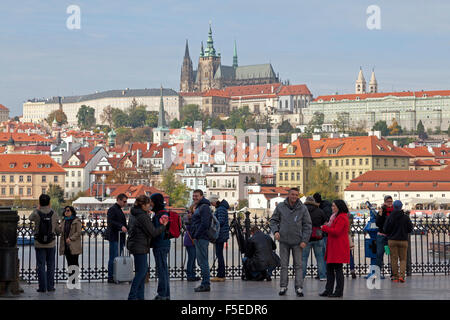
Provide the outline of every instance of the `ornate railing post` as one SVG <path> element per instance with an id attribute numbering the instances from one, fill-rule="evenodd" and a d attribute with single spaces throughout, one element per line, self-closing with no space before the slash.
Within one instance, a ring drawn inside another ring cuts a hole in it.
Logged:
<path id="1" fill-rule="evenodd" d="M 250 235 L 250 214 L 252 214 L 248 211 L 246 211 L 245 214 L 245 240 L 247 241 Z"/>

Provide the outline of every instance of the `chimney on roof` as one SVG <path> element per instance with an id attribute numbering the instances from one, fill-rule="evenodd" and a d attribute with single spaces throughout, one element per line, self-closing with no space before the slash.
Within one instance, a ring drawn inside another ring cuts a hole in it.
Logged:
<path id="1" fill-rule="evenodd" d="M 379 139 L 381 139 L 381 131 L 374 131 L 374 135 Z"/>
<path id="2" fill-rule="evenodd" d="M 313 137 L 313 141 L 319 141 L 321 139 L 321 135 L 319 134 L 314 134 Z"/>
<path id="3" fill-rule="evenodd" d="M 150 142 L 147 142 L 147 151 L 149 151 L 150 147 Z"/>
<path id="4" fill-rule="evenodd" d="M 398 142 L 399 141 L 395 140 L 394 139 L 393 144 L 395 147 L 398 147 Z"/>

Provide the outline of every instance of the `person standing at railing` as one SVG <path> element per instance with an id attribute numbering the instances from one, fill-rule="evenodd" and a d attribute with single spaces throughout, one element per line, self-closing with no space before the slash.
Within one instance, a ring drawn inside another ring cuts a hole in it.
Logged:
<path id="1" fill-rule="evenodd" d="M 376 219 L 376 224 L 379 230 L 378 230 L 376 242 L 377 259 L 376 259 L 379 269 L 380 267 L 381 279 L 384 279 L 383 273 L 384 258 L 385 250 L 385 246 L 388 246 L 388 241 L 387 236 L 384 230 L 384 225 L 386 220 L 390 215 L 393 211 L 393 201 L 392 196 L 388 195 L 384 197 L 384 204 L 378 212 Z"/>
<path id="2" fill-rule="evenodd" d="M 184 237 L 184 246 L 186 247 L 187 255 L 187 262 L 186 271 L 187 281 L 192 282 L 198 281 L 202 278 L 196 276 L 195 271 L 196 253 L 196 249 L 193 241 L 191 228 L 192 216 L 196 207 L 193 203 L 188 210 L 184 217 L 184 224 L 186 229 Z"/>
<path id="3" fill-rule="evenodd" d="M 287 199 L 277 205 L 270 220 L 270 227 L 275 239 L 280 242 L 280 248 L 281 270 L 279 295 L 286 295 L 288 284 L 288 271 L 290 256 L 292 251 L 295 274 L 295 292 L 298 297 L 303 297 L 302 250 L 306 247 L 312 232 L 312 223 L 308 210 L 299 198 L 299 192 L 298 188 L 290 188 Z"/>
<path id="4" fill-rule="evenodd" d="M 79 266 L 78 260 L 79 254 L 83 253 L 82 252 L 81 233 L 81 223 L 80 219 L 76 215 L 76 210 L 71 206 L 66 206 L 64 209 L 64 217 L 60 224 L 60 228 L 62 232 L 63 237 L 61 238 L 59 250 L 59 255 L 64 255 L 66 258 L 68 266 L 74 265 Z"/>
<path id="5" fill-rule="evenodd" d="M 50 195 L 42 194 L 39 198 L 39 206 L 30 215 L 29 220 L 35 223 L 34 229 L 36 258 L 37 266 L 37 271 L 39 286 L 37 292 L 43 293 L 47 291 L 51 292 L 55 291 L 54 279 L 55 271 L 56 249 L 56 235 L 60 234 L 61 232 L 58 221 L 58 214 L 53 211 L 50 206 Z"/>
<path id="6" fill-rule="evenodd" d="M 168 219 L 161 219 L 159 228 L 158 226 L 156 229 L 149 214 L 150 205 L 150 200 L 146 195 L 142 195 L 137 198 L 130 212 L 129 229 L 127 247 L 130 252 L 134 256 L 135 268 L 135 276 L 132 283 L 128 297 L 128 300 L 144 300 L 145 286 L 145 280 L 148 269 L 148 254 L 150 250 L 151 242 L 152 238 L 157 237 L 165 232 Z"/>
<path id="7" fill-rule="evenodd" d="M 328 223 L 322 226 L 322 230 L 328 233 L 328 238 L 325 259 L 327 263 L 327 278 L 326 289 L 319 295 L 326 297 L 343 297 L 344 283 L 343 264 L 350 262 L 350 249 L 348 232 L 349 228 L 349 222 L 348 215 L 349 211 L 347 206 L 343 200 L 334 200 L 332 204 L 332 209 L 333 213 Z M 336 289 L 333 288 L 336 281 Z"/>
<path id="8" fill-rule="evenodd" d="M 118 253 L 120 245 L 120 253 L 122 253 L 125 242 L 125 235 L 127 231 L 127 221 L 122 209 L 127 203 L 128 198 L 124 193 L 117 195 L 116 202 L 113 206 L 108 209 L 107 216 L 107 223 L 106 238 L 109 242 L 109 250 L 108 273 L 108 283 L 114 283 L 113 277 L 114 273 L 113 269 L 114 267 L 114 259 L 118 256 L 119 252 Z M 120 236 L 119 240 L 119 231 L 123 232 Z"/>
<path id="9" fill-rule="evenodd" d="M 165 232 L 153 238 L 152 243 L 157 272 L 158 282 L 157 295 L 153 300 L 170 300 L 170 284 L 169 282 L 168 257 L 170 249 L 170 240 L 166 236 Z M 160 219 L 169 219 L 169 214 L 165 209 L 164 198 L 162 194 L 158 193 L 155 193 L 150 196 L 150 201 L 151 209 L 155 214 L 152 220 L 154 227 L 157 228 L 161 225 Z"/>
<path id="10" fill-rule="evenodd" d="M 218 266 L 217 277 L 211 278 L 211 282 L 221 282 L 225 281 L 225 264 L 223 251 L 224 249 L 224 245 L 229 238 L 229 229 L 230 231 L 228 220 L 228 210 L 230 207 L 228 203 L 225 199 L 219 202 L 219 198 L 217 195 L 213 195 L 208 199 L 211 203 L 216 209 L 214 213 L 220 224 L 219 236 L 215 243 L 216 252 L 216 256 L 218 261 Z"/>
<path id="11" fill-rule="evenodd" d="M 384 226 L 384 230 L 387 234 L 389 247 L 391 256 L 391 262 L 393 278 L 391 279 L 395 282 L 405 282 L 407 257 L 408 241 L 408 234 L 413 231 L 413 226 L 409 216 L 404 213 L 402 209 L 402 203 L 399 199 L 393 202 L 393 212 L 386 220 Z M 398 262 L 400 262 L 400 273 L 398 267 Z"/>

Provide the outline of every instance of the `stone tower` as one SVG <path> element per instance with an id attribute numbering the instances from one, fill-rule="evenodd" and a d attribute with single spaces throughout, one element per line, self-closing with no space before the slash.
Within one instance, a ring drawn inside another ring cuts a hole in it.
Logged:
<path id="1" fill-rule="evenodd" d="M 221 59 L 220 55 L 216 53 L 213 43 L 211 24 L 210 24 L 208 40 L 207 41 L 207 48 L 203 52 L 203 42 L 202 44 L 198 67 L 197 72 L 197 81 L 195 85 L 195 90 L 203 92 L 212 88 L 221 89 L 221 85 L 220 80 L 215 80 L 214 76 L 217 70 L 221 65 Z"/>
<path id="2" fill-rule="evenodd" d="M 233 68 L 237 68 L 238 66 L 238 58 L 237 53 L 236 42 L 235 40 L 234 47 L 233 62 Z"/>
<path id="3" fill-rule="evenodd" d="M 193 72 L 192 61 L 189 55 L 188 40 L 186 40 L 185 54 L 184 56 L 182 68 L 181 72 L 180 87 L 180 91 L 183 92 L 189 92 L 193 91 L 194 85 L 194 79 Z"/>
<path id="4" fill-rule="evenodd" d="M 376 81 L 374 70 L 372 70 L 371 78 L 369 84 L 369 93 L 377 93 L 378 91 L 377 79 Z"/>
<path id="5" fill-rule="evenodd" d="M 363 75 L 362 69 L 360 66 L 360 70 L 358 76 L 358 77 L 355 84 L 355 93 L 357 94 L 361 94 L 366 93 L 366 82 Z"/>

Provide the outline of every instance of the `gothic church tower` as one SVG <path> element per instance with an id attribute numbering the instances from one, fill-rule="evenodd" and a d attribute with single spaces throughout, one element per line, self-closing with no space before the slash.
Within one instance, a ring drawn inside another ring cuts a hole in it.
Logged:
<path id="1" fill-rule="evenodd" d="M 186 40 L 185 54 L 184 56 L 182 68 L 181 72 L 180 87 L 180 92 L 189 92 L 193 91 L 194 85 L 194 79 L 193 72 L 192 61 L 189 55 L 188 40 Z"/>

